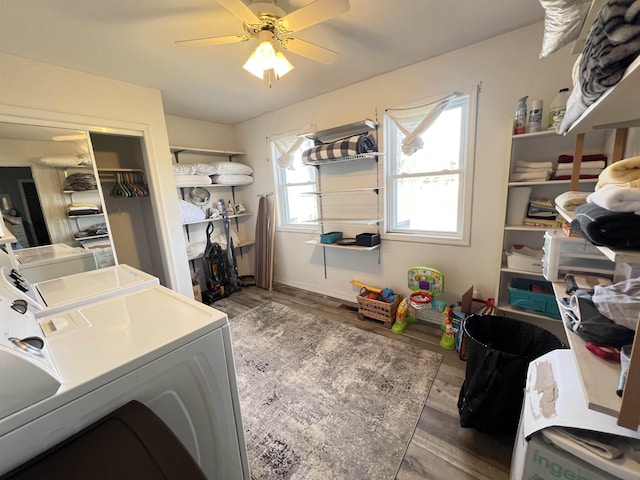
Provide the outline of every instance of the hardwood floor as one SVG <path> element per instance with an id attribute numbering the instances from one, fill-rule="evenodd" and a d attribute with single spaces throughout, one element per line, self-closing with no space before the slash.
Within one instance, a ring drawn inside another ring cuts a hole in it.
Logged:
<path id="1" fill-rule="evenodd" d="M 244 287 L 241 291 L 214 303 L 212 307 L 226 312 L 230 318 L 243 313 L 266 301 L 272 300 L 282 304 L 312 311 L 327 318 L 342 322 L 403 342 L 414 344 L 443 355 L 443 360 L 396 478 L 397 480 L 440 479 L 454 480 L 467 479 L 499 480 L 508 478 L 512 449 L 514 438 L 510 436 L 497 436 L 483 434 L 473 429 L 460 428 L 457 406 L 458 394 L 465 375 L 465 363 L 459 359 L 455 350 L 444 350 L 439 344 L 442 333 L 438 326 L 425 323 L 411 324 L 404 334 L 395 334 L 374 320 L 358 320 L 355 299 L 353 303 L 277 284 L 272 292 L 255 287 Z"/>

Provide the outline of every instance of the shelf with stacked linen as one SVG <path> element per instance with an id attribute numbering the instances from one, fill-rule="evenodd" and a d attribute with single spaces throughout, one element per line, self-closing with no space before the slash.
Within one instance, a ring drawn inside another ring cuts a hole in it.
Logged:
<path id="1" fill-rule="evenodd" d="M 227 249 L 227 235 L 225 231 L 225 222 L 235 251 L 237 248 L 242 256 L 242 248 L 253 246 L 255 243 L 244 220 L 253 214 L 245 207 L 238 190 L 254 182 L 253 170 L 250 166 L 238 161 L 237 157 L 245 155 L 245 152 L 197 148 L 178 146 L 173 146 L 169 148 L 175 160 L 172 166 L 178 192 L 178 199 L 187 249 L 187 259 L 192 261 L 202 258 L 208 241 L 219 244 L 223 250 Z M 219 204 L 221 200 L 224 205 L 224 214 Z M 194 272 L 199 269 L 192 262 Z M 191 195 L 197 189 L 198 196 Z"/>
<path id="2" fill-rule="evenodd" d="M 499 280 L 496 296 L 498 309 L 508 316 L 524 319 L 562 333 L 561 325 L 557 325 L 559 312 L 540 307 L 534 302 L 524 301 L 518 286 L 525 284 L 537 285 L 541 282 L 548 286 L 546 294 L 553 297 L 551 285 L 545 281 L 542 271 L 542 262 L 544 235 L 547 230 L 561 228 L 564 221 L 559 214 L 554 203 L 556 197 L 570 189 L 571 181 L 564 176 L 569 169 L 573 172 L 573 166 L 570 162 L 575 150 L 575 137 L 570 135 L 562 136 L 551 130 L 517 135 L 510 135 L 510 156 L 506 166 L 506 176 L 508 180 L 505 191 L 505 217 Z M 607 140 L 608 132 L 603 130 L 589 135 L 585 141 L 584 154 L 602 156 Z M 586 192 L 593 191 L 597 178 L 590 177 L 578 179 L 579 190 Z M 532 255 L 529 262 L 518 262 L 514 268 L 512 260 L 523 250 Z M 508 130 L 512 131 L 511 121 Z"/>

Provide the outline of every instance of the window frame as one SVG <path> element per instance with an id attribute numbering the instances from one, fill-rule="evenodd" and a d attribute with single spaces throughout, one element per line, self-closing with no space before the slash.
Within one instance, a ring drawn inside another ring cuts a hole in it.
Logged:
<path id="1" fill-rule="evenodd" d="M 401 140 L 401 135 L 389 115 L 385 114 L 383 124 L 383 135 L 385 139 L 385 176 L 385 209 L 386 217 L 384 238 L 389 240 L 469 246 L 471 237 L 471 219 L 475 154 L 475 141 L 477 124 L 476 120 L 478 89 L 477 85 L 455 90 L 468 100 L 466 104 L 466 119 L 463 119 L 461 138 L 462 145 L 458 169 L 406 174 L 397 174 L 397 160 L 393 151 L 396 144 L 391 135 Z M 458 220 L 457 233 L 430 231 L 411 231 L 391 227 L 395 221 L 394 216 L 394 205 L 396 189 L 394 183 L 401 178 L 409 178 L 446 175 L 447 174 L 457 174 L 459 179 L 458 198 Z M 413 103 L 423 105 L 436 102 L 444 96 L 438 95 Z M 460 103 L 460 98 L 450 102 L 449 108 Z"/>
<path id="2" fill-rule="evenodd" d="M 317 168 L 312 166 L 305 166 L 313 170 L 313 180 L 308 182 L 295 182 L 287 183 L 286 178 L 286 169 L 280 166 L 277 161 L 278 157 L 278 151 L 275 145 L 275 140 L 293 140 L 296 135 L 271 137 L 268 142 L 270 159 L 272 164 L 275 191 L 274 193 L 277 211 L 277 218 L 276 229 L 279 231 L 284 231 L 304 233 L 314 233 L 318 227 L 318 222 L 298 223 L 290 223 L 289 213 L 290 214 L 289 196 L 287 192 L 287 188 L 309 185 L 309 191 L 318 191 L 318 181 Z M 305 138 L 305 142 L 298 149 L 296 153 L 300 156 L 304 150 L 313 146 L 313 142 L 310 138 Z M 316 196 L 316 208 L 319 208 L 317 204 L 318 200 Z"/>

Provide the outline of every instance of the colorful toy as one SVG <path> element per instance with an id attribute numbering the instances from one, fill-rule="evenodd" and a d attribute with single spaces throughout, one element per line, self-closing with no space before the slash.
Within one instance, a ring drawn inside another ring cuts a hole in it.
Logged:
<path id="1" fill-rule="evenodd" d="M 452 312 L 451 307 L 447 307 L 445 315 L 445 330 L 441 339 L 440 344 L 441 347 L 447 349 L 455 349 L 455 330 L 452 323 L 451 316 Z"/>
<path id="2" fill-rule="evenodd" d="M 408 303 L 405 297 L 398 306 L 396 313 L 396 319 L 391 329 L 392 333 L 399 333 L 397 334 L 403 333 L 406 329 L 408 323 L 406 317 L 406 312 L 408 307 Z"/>
<path id="3" fill-rule="evenodd" d="M 444 291 L 444 275 L 439 271 L 429 267 L 417 266 L 411 268 L 408 272 L 408 288 L 414 292 L 424 292 L 429 293 L 432 297 L 441 295 Z"/>
<path id="4" fill-rule="evenodd" d="M 408 316 L 412 321 L 424 320 L 434 323 L 441 323 L 442 314 L 447 304 L 434 298 L 444 293 L 444 275 L 439 271 L 430 267 L 422 266 L 416 266 L 408 270 L 408 287 L 412 292 L 409 298 L 411 308 L 408 312 Z"/>

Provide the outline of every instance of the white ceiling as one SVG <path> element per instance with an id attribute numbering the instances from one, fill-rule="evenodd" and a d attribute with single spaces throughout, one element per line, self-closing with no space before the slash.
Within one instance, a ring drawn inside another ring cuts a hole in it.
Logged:
<path id="1" fill-rule="evenodd" d="M 234 124 L 306 99 L 350 85 L 542 20 L 544 15 L 538 0 L 350 0 L 350 9 L 347 13 L 298 32 L 295 36 L 337 52 L 341 55 L 332 65 L 327 66 L 289 52 L 284 53 L 295 67 L 293 71 L 273 83 L 273 87 L 247 73 L 242 66 L 256 45 L 256 41 L 196 48 L 179 47 L 174 42 L 178 40 L 243 33 L 242 23 L 215 0 L 0 0 L 0 51 L 119 80 L 155 88 L 161 90 L 165 113 L 190 118 L 227 124 Z M 308 4 L 311 0 L 277 0 L 276 4 L 288 13 Z"/>

